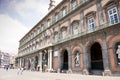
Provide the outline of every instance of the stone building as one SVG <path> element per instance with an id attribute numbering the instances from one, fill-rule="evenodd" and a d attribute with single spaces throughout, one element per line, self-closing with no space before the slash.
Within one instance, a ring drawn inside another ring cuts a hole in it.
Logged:
<path id="1" fill-rule="evenodd" d="M 35 70 L 39 69 L 41 71 L 49 71 L 64 72 L 68 72 L 86 74 L 96 74 L 111 75 L 120 74 L 120 17 L 120 0 L 63 0 L 56 6 L 54 5 L 55 1 L 54 0 L 50 0 L 50 5 L 48 14 L 29 31 L 20 41 L 19 51 L 17 59 L 18 65 L 22 67 L 26 67 L 26 69 L 31 69 Z"/>
<path id="2" fill-rule="evenodd" d="M 10 62 L 10 57 L 9 53 L 3 52 L 1 50 L 0 55 L 1 53 L 0 62 L 0 67 L 4 68 L 3 67 L 9 66 Z"/>

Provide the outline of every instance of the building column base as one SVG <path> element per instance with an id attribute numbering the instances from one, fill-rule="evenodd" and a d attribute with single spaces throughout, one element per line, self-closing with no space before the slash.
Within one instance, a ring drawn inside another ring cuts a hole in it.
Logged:
<path id="1" fill-rule="evenodd" d="M 70 69 L 66 72 L 68 73 L 72 73 L 72 70 Z"/>
<path id="2" fill-rule="evenodd" d="M 59 70 L 58 68 L 57 73 L 60 73 L 60 69 Z"/>
<path id="3" fill-rule="evenodd" d="M 89 75 L 89 71 L 87 69 L 83 69 L 83 75 Z"/>
<path id="4" fill-rule="evenodd" d="M 53 69 L 48 69 L 48 72 L 53 72 Z"/>
<path id="5" fill-rule="evenodd" d="M 111 70 L 107 69 L 105 71 L 104 69 L 103 76 L 111 76 Z"/>

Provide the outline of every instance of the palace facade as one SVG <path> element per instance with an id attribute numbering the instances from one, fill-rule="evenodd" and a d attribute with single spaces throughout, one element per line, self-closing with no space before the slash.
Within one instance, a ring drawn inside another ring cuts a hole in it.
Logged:
<path id="1" fill-rule="evenodd" d="M 86 75 L 91 74 L 113 75 L 120 74 L 120 0 L 63 0 L 56 6 L 54 5 L 55 1 L 54 0 L 50 0 L 50 5 L 48 14 L 31 29 L 19 42 L 20 43 L 19 48 L 17 60 L 17 65 L 21 67 L 25 67 L 26 69 L 43 71 L 54 72 L 68 72 L 86 74 Z"/>

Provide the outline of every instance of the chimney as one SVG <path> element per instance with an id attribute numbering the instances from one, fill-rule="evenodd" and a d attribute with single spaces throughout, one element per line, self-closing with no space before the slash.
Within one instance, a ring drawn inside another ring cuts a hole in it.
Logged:
<path id="1" fill-rule="evenodd" d="M 55 0 L 50 0 L 49 9 L 48 7 L 49 12 L 53 9 L 55 8 Z"/>

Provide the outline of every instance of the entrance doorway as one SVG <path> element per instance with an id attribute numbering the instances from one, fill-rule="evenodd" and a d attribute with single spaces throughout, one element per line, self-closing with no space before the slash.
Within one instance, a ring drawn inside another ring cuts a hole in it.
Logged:
<path id="1" fill-rule="evenodd" d="M 104 69 L 103 64 L 102 52 L 100 44 L 96 42 L 96 43 L 93 44 L 90 50 L 91 54 L 91 70 L 99 70 L 100 71 Z"/>
<path id="2" fill-rule="evenodd" d="M 38 56 L 36 56 L 35 59 L 34 63 L 35 67 L 35 71 L 37 69 L 38 61 Z"/>
<path id="3" fill-rule="evenodd" d="M 68 70 L 68 53 L 66 49 L 63 54 L 63 66 L 62 70 Z"/>

